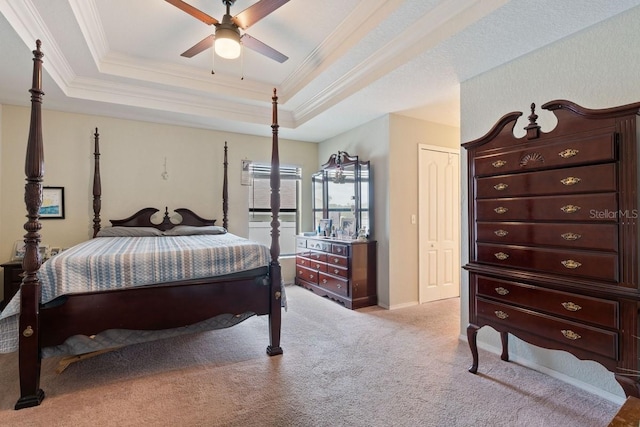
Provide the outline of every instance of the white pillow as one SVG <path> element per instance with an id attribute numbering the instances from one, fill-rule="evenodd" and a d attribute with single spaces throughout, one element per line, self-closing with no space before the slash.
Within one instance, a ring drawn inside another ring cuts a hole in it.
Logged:
<path id="1" fill-rule="evenodd" d="M 143 237 L 162 236 L 163 232 L 162 231 L 152 227 L 136 227 L 116 226 L 111 227 L 107 227 L 103 228 L 97 233 L 97 237 Z"/>
<path id="2" fill-rule="evenodd" d="M 201 235 L 215 235 L 224 234 L 228 231 L 224 227 L 218 226 L 199 226 L 179 225 L 164 232 L 164 236 L 178 236 Z"/>

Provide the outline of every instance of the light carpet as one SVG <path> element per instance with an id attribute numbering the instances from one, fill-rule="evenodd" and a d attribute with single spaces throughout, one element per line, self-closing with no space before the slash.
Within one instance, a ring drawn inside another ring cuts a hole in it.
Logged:
<path id="1" fill-rule="evenodd" d="M 13 406 L 19 394 L 16 353 L 0 355 L 0 425 L 7 426 L 418 426 L 606 426 L 619 408 L 616 404 L 518 364 L 501 361 L 498 356 L 481 350 L 479 375 L 466 372 L 472 358 L 467 344 L 459 340 L 459 299 L 445 300 L 391 311 L 375 307 L 352 311 L 302 288 L 290 286 L 287 290 L 289 310 L 283 313 L 282 340 L 284 356 L 269 357 L 265 354 L 268 338 L 267 317 L 254 317 L 232 328 L 132 346 L 74 364 L 61 374 L 55 374 L 58 358 L 44 359 L 41 383 L 47 397 L 39 407 L 14 411 Z"/>

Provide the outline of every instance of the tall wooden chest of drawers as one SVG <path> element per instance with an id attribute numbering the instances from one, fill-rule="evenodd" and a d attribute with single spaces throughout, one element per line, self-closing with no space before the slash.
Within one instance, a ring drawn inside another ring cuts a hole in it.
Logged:
<path id="1" fill-rule="evenodd" d="M 640 344 L 639 310 L 640 306 L 639 263 L 638 190 L 639 170 L 638 123 L 639 103 L 601 110 L 586 109 L 564 99 L 547 103 L 541 107 L 554 113 L 557 119 L 557 126 L 547 133 L 540 130 L 533 104 L 525 137 L 517 138 L 512 133 L 520 112 L 507 114 L 482 138 L 463 144 L 468 153 L 469 222 L 469 263 L 463 267 L 469 272 L 469 324 L 467 332 L 473 360 L 470 372 L 478 371 L 477 330 L 488 325 L 501 333 L 503 347 L 502 360 L 508 360 L 508 333 L 534 345 L 567 351 L 579 358 L 598 361 L 613 373 L 627 395 L 639 396 Z"/>
<path id="2" fill-rule="evenodd" d="M 296 263 L 296 275 L 295 282 L 299 285 L 343 304 L 348 308 L 354 309 L 377 304 L 376 255 L 376 241 L 361 242 L 297 236 L 296 241 L 297 246 Z"/>

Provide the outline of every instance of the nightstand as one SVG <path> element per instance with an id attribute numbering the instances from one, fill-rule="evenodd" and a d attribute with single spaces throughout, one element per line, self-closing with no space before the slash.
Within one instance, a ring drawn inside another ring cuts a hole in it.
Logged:
<path id="1" fill-rule="evenodd" d="M 8 304 L 12 297 L 16 294 L 20 287 L 22 280 L 22 275 L 23 271 L 22 266 L 22 261 L 10 261 L 0 265 L 4 270 L 4 301 L 0 305 L 3 308 Z"/>

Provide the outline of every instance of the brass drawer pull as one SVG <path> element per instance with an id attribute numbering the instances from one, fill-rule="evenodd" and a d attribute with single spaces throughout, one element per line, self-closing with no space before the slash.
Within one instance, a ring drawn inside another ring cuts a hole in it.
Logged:
<path id="1" fill-rule="evenodd" d="M 576 233 L 565 233 L 560 236 L 565 240 L 570 241 L 574 241 L 580 239 L 581 237 L 581 235 Z"/>
<path id="2" fill-rule="evenodd" d="M 28 338 L 32 336 L 34 334 L 34 330 L 33 329 L 31 325 L 27 326 L 23 332 L 23 336 Z"/>
<path id="3" fill-rule="evenodd" d="M 575 185 L 581 181 L 581 179 L 577 177 L 568 177 L 561 180 L 561 183 L 567 186 Z"/>
<path id="4" fill-rule="evenodd" d="M 508 208 L 502 207 L 498 207 L 494 209 L 495 212 L 499 214 L 503 214 L 507 212 L 508 210 Z"/>
<path id="5" fill-rule="evenodd" d="M 497 317 L 504 320 L 505 319 L 507 319 L 509 317 L 507 313 L 498 310 L 494 312 L 496 316 Z"/>
<path id="6" fill-rule="evenodd" d="M 567 149 L 557 154 L 561 157 L 566 159 L 577 155 L 579 151 L 580 150 L 572 149 Z"/>
<path id="7" fill-rule="evenodd" d="M 574 260 L 564 260 L 560 262 L 564 265 L 563 266 L 569 269 L 575 269 L 581 266 L 582 265 L 581 263 Z"/>
<path id="8" fill-rule="evenodd" d="M 337 274 L 339 273 L 339 270 L 338 269 L 334 269 L 334 273 Z"/>
<path id="9" fill-rule="evenodd" d="M 339 258 L 334 258 L 334 261 L 332 262 L 337 263 L 339 262 Z"/>
<path id="10" fill-rule="evenodd" d="M 561 330 L 561 332 L 565 337 L 566 338 L 572 340 L 577 340 L 581 338 L 581 336 L 573 331 L 571 330 Z"/>
<path id="11" fill-rule="evenodd" d="M 320 264 L 316 264 L 316 269 L 319 269 L 320 268 Z"/>
<path id="12" fill-rule="evenodd" d="M 325 279 L 323 279 L 323 284 L 326 284 L 327 282 L 327 280 Z"/>
<path id="13" fill-rule="evenodd" d="M 497 160 L 491 163 L 494 168 L 499 168 L 505 165 L 507 162 L 503 160 Z"/>
<path id="14" fill-rule="evenodd" d="M 313 273 L 312 275 L 311 273 L 309 276 L 310 279 L 313 279 L 314 277 Z"/>
<path id="15" fill-rule="evenodd" d="M 500 229 L 495 231 L 494 234 L 499 237 L 505 237 L 508 233 L 507 231 Z"/>
<path id="16" fill-rule="evenodd" d="M 302 272 L 304 271 L 300 270 L 299 269 L 298 274 L 302 275 L 304 273 Z"/>
<path id="17" fill-rule="evenodd" d="M 494 254 L 495 257 L 500 260 L 506 260 L 509 256 L 509 255 L 502 252 L 499 252 Z"/>
<path id="18" fill-rule="evenodd" d="M 563 302 L 562 305 L 566 310 L 574 312 L 578 311 L 583 308 L 582 307 L 572 302 Z"/>
<path id="19" fill-rule="evenodd" d="M 563 212 L 568 214 L 577 212 L 577 211 L 581 209 L 581 207 L 580 206 L 572 205 L 566 205 L 560 208 Z"/>
<path id="20" fill-rule="evenodd" d="M 339 289 L 343 286 L 339 283 L 337 285 L 338 290 Z"/>
<path id="21" fill-rule="evenodd" d="M 508 184 L 502 183 L 498 183 L 500 184 L 496 184 L 494 187 L 495 190 L 500 191 L 504 190 L 508 188 Z"/>
<path id="22" fill-rule="evenodd" d="M 496 287 L 498 288 L 495 288 L 496 293 L 503 296 L 508 294 L 509 292 L 509 290 L 505 288 L 501 287 Z"/>

